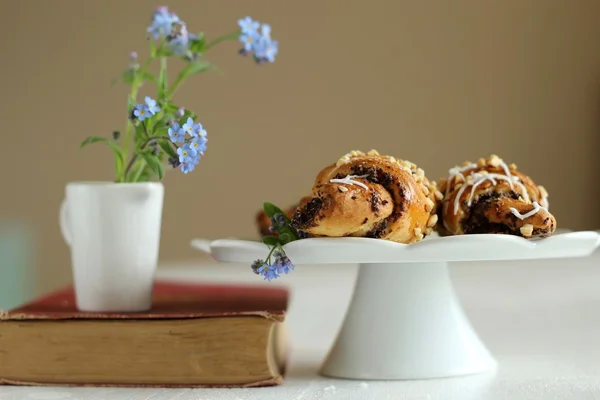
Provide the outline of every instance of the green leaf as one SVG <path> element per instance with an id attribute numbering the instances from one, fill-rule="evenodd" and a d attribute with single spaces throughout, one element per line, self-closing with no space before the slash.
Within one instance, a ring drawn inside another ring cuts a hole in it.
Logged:
<path id="1" fill-rule="evenodd" d="M 137 182 L 147 182 L 151 180 L 153 174 L 153 170 L 146 164 L 145 163 L 143 170 L 139 176 L 138 177 Z"/>
<path id="2" fill-rule="evenodd" d="M 192 53 L 203 53 L 206 47 L 206 42 L 205 37 L 203 33 L 199 33 L 196 38 L 192 39 L 189 44 L 189 47 Z"/>
<path id="3" fill-rule="evenodd" d="M 273 236 L 269 235 L 264 237 L 263 236 L 262 242 L 268 246 L 275 246 L 279 244 L 279 239 Z"/>
<path id="4" fill-rule="evenodd" d="M 267 202 L 264 202 L 263 207 L 265 212 L 269 218 L 272 218 L 275 214 L 280 213 L 285 216 L 285 213 L 279 208 L 271 203 Z"/>
<path id="5" fill-rule="evenodd" d="M 142 169 L 146 167 L 146 164 L 144 160 L 140 156 L 134 163 L 130 170 L 126 179 L 127 182 L 135 182 L 139 181 L 139 177 L 142 173 Z"/>
<path id="6" fill-rule="evenodd" d="M 165 154 L 171 158 L 177 158 L 177 154 L 175 150 L 169 142 L 165 140 L 157 140 L 158 144 Z"/>
<path id="7" fill-rule="evenodd" d="M 165 113 L 174 114 L 178 111 L 179 107 L 171 103 L 165 102 L 161 102 L 161 107 L 162 109 Z"/>
<path id="8" fill-rule="evenodd" d="M 107 142 L 109 139 L 101 137 L 93 136 L 87 138 L 80 144 L 80 148 L 82 148 L 87 145 L 90 144 L 101 142 Z"/>
<path id="9" fill-rule="evenodd" d="M 191 63 L 182 70 L 180 74 L 182 74 L 184 78 L 212 69 L 217 69 L 214 65 L 204 61 L 198 61 Z"/>
<path id="10" fill-rule="evenodd" d="M 138 123 L 135 127 L 135 131 L 134 138 L 136 147 L 138 147 L 145 141 L 147 136 L 144 130 L 142 123 Z"/>
<path id="11" fill-rule="evenodd" d="M 286 232 L 285 232 L 280 235 L 279 236 L 279 241 L 280 241 L 282 245 L 284 245 L 292 241 L 292 238 L 290 234 Z"/>
<path id="12" fill-rule="evenodd" d="M 106 143 L 113 151 L 113 153 L 115 157 L 115 168 L 118 173 L 119 173 L 123 170 L 125 162 L 122 148 L 117 144 L 111 141 L 107 141 Z"/>
<path id="13" fill-rule="evenodd" d="M 173 51 L 164 46 L 160 46 L 162 47 L 156 49 L 155 54 L 155 58 L 164 57 L 169 57 L 174 55 Z"/>
<path id="14" fill-rule="evenodd" d="M 118 177 L 123 170 L 125 163 L 124 157 L 123 150 L 118 144 L 113 141 L 106 138 L 100 137 L 92 136 L 87 138 L 81 143 L 80 148 L 82 148 L 89 144 L 98 143 L 105 143 L 113 152 L 114 156 L 114 160 L 115 172 Z"/>
<path id="15" fill-rule="evenodd" d="M 158 85 L 158 80 L 155 75 L 148 71 L 143 71 L 143 72 L 141 77 L 143 81 L 147 81 L 151 82 L 156 85 Z"/>
<path id="16" fill-rule="evenodd" d="M 158 91 L 157 98 L 162 100 L 165 96 L 168 81 L 167 70 L 166 68 L 161 68 L 159 75 L 158 82 Z M 165 61 L 161 61 L 161 65 L 165 63 Z"/>
<path id="17" fill-rule="evenodd" d="M 141 157 L 145 160 L 148 165 L 157 176 L 161 181 L 164 175 L 164 168 L 163 166 L 156 157 L 150 154 L 144 153 L 139 153 Z"/>
<path id="18" fill-rule="evenodd" d="M 143 82 L 150 82 L 158 86 L 158 80 L 154 74 L 148 71 L 143 71 L 140 74 L 140 70 L 129 69 L 124 71 L 121 77 L 113 79 L 111 83 L 113 86 L 120 82 L 130 85 L 132 85 L 137 78 Z"/>

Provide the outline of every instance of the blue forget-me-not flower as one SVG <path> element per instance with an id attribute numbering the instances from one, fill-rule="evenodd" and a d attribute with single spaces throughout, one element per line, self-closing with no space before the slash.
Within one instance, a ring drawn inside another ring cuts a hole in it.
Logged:
<path id="1" fill-rule="evenodd" d="M 154 13 L 152 18 L 152 22 L 150 27 L 148 27 L 147 32 L 156 40 L 162 37 L 166 37 L 172 33 L 175 24 L 182 24 L 182 22 L 176 14 L 172 12 L 169 12 L 168 7 L 163 6 L 158 8 Z"/>
<path id="2" fill-rule="evenodd" d="M 264 280 L 266 280 L 270 281 L 279 277 L 277 270 L 274 265 L 269 265 L 265 263 L 260 267 L 257 270 L 259 274 L 260 275 L 264 277 Z"/>
<path id="3" fill-rule="evenodd" d="M 251 33 L 252 34 L 258 31 L 260 24 L 259 22 L 252 20 L 252 18 L 248 16 L 244 18 L 237 21 L 241 29 L 241 32 L 245 34 Z"/>
<path id="4" fill-rule="evenodd" d="M 147 111 L 152 115 L 154 115 L 161 110 L 160 106 L 158 106 L 156 100 L 155 100 L 148 96 L 146 96 L 145 99 Z"/>
<path id="5" fill-rule="evenodd" d="M 278 53 L 278 42 L 271 39 L 271 26 L 268 24 L 261 24 L 256 21 L 254 21 L 249 17 L 237 21 L 241 28 L 241 34 L 238 39 L 242 43 L 243 47 L 240 51 L 241 54 L 246 55 L 252 55 L 257 63 L 261 64 L 267 62 L 273 63 Z"/>
<path id="6" fill-rule="evenodd" d="M 143 121 L 151 116 L 150 112 L 148 110 L 146 105 L 139 104 L 137 105 L 136 105 L 133 112 L 134 116 L 138 118 L 139 121 Z"/>
<path id="7" fill-rule="evenodd" d="M 185 135 L 183 131 L 178 123 L 173 123 L 168 129 L 168 134 L 170 138 L 173 143 L 184 143 L 185 139 Z"/>

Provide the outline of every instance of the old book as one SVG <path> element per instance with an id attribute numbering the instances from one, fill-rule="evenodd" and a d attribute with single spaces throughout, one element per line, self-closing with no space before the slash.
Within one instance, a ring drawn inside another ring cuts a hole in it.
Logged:
<path id="1" fill-rule="evenodd" d="M 276 385 L 281 383 L 285 369 L 287 339 L 282 329 L 288 301 L 288 291 L 284 288 L 235 285 L 200 285 L 160 282 L 155 285 L 153 309 L 145 313 L 84 313 L 76 310 L 73 288 L 67 288 L 0 315 L 0 383 L 19 385 L 135 386 L 186 387 L 243 387 Z"/>

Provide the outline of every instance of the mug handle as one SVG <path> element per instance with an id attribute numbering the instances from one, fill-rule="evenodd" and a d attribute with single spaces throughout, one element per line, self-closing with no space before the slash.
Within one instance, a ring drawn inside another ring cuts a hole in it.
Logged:
<path id="1" fill-rule="evenodd" d="M 72 237 L 69 226 L 68 205 L 67 201 L 68 200 L 64 199 L 61 204 L 60 208 L 59 217 L 59 223 L 61 232 L 64 239 L 66 243 L 70 246 L 72 242 Z"/>

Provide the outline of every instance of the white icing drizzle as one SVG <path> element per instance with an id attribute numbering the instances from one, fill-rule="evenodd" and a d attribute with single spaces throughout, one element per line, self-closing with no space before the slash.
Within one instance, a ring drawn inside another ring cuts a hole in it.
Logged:
<path id="1" fill-rule="evenodd" d="M 450 187 L 450 183 L 452 179 L 456 176 L 460 176 L 464 182 L 466 180 L 463 174 L 461 173 L 469 169 L 476 168 L 477 164 L 472 163 L 470 164 L 462 167 L 458 167 L 458 166 L 450 169 L 449 172 L 449 176 L 447 180 L 445 195 L 447 195 L 449 191 Z"/>
<path id="2" fill-rule="evenodd" d="M 514 189 L 513 182 L 513 178 L 510 172 L 510 170 L 504 161 L 500 159 L 498 162 L 505 172 L 505 175 L 510 178 L 509 181 L 510 186 L 513 191 Z M 525 194 L 527 194 L 526 189 L 525 191 L 524 185 L 522 188 Z"/>
<path id="3" fill-rule="evenodd" d="M 521 220 L 523 220 L 537 213 L 541 210 L 548 211 L 546 207 L 540 206 L 537 202 L 533 202 L 534 209 L 529 212 L 525 214 L 520 214 L 520 212 L 514 208 L 513 207 L 509 208 L 513 215 L 514 215 Z"/>
<path id="4" fill-rule="evenodd" d="M 475 190 L 478 186 L 488 180 L 489 180 L 495 185 L 497 184 L 496 179 L 501 180 L 508 181 L 512 189 L 514 190 L 513 184 L 515 184 L 520 188 L 525 201 L 529 201 L 529 196 L 525 187 L 519 180 L 518 176 L 508 176 L 496 173 L 490 173 L 476 172 L 469 176 L 470 179 L 460 188 L 455 198 L 454 205 L 454 214 L 458 214 L 459 205 L 461 197 L 469 185 L 469 180 L 472 186 L 467 205 L 471 206 Z"/>
<path id="5" fill-rule="evenodd" d="M 367 190 L 369 189 L 366 185 L 361 182 L 353 180 L 353 178 L 364 178 L 368 177 L 368 173 L 367 175 L 347 175 L 346 177 L 339 179 L 330 179 L 331 184 L 332 183 L 341 183 L 351 185 L 357 185 L 362 187 Z"/>

